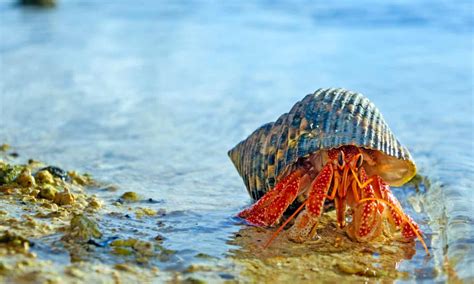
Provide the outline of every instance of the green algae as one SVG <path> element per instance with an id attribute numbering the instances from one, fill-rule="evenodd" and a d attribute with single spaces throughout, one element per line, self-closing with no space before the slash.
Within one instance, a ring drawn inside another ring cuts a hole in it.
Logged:
<path id="1" fill-rule="evenodd" d="M 4 163 L 0 161 L 0 185 L 10 184 L 13 183 L 20 174 L 24 168 L 24 167 L 17 165 L 12 165 Z"/>

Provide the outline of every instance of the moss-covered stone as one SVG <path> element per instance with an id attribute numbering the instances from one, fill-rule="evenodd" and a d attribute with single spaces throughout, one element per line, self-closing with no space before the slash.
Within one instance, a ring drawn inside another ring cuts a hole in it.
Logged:
<path id="1" fill-rule="evenodd" d="M 80 241 L 87 241 L 93 238 L 100 238 L 102 235 L 96 222 L 85 216 L 81 214 L 80 215 L 76 215 L 72 218 L 70 222 L 70 226 L 66 235 L 65 234 L 65 239 L 72 239 Z"/>
<path id="2" fill-rule="evenodd" d="M 103 206 L 103 202 L 99 199 L 94 196 L 92 196 L 92 197 L 88 199 L 88 208 L 92 209 L 93 210 L 98 210 Z"/>
<path id="3" fill-rule="evenodd" d="M 9 184 L 16 180 L 24 168 L 23 166 L 13 165 L 8 164 L 1 162 L 0 163 L 0 185 Z"/>
<path id="4" fill-rule="evenodd" d="M 155 216 L 157 213 L 157 211 L 153 209 L 149 208 L 144 208 L 140 207 L 135 210 L 135 214 L 137 218 L 141 218 L 145 216 Z"/>
<path id="5" fill-rule="evenodd" d="M 89 174 L 84 174 L 82 175 L 75 171 L 69 171 L 67 174 L 70 178 L 73 184 L 75 184 L 83 186 L 94 185 L 95 182 Z"/>
<path id="6" fill-rule="evenodd" d="M 133 253 L 133 249 L 126 247 L 114 247 L 112 250 L 113 253 L 119 255 L 125 256 L 132 255 Z"/>
<path id="7" fill-rule="evenodd" d="M 50 185 L 45 185 L 42 187 L 41 188 L 39 193 L 39 197 L 42 198 L 53 201 L 54 200 L 57 193 L 57 189 L 54 186 Z"/>
<path id="8" fill-rule="evenodd" d="M 48 171 L 46 170 L 42 170 L 35 174 L 36 180 L 37 182 L 41 184 L 53 184 L 54 182 L 54 178 L 52 174 Z"/>
<path id="9" fill-rule="evenodd" d="M 138 240 L 136 239 L 128 239 L 122 240 L 124 239 L 121 239 L 113 241 L 110 245 L 113 246 L 120 247 L 118 246 L 125 247 L 133 247 Z"/>
<path id="10" fill-rule="evenodd" d="M 24 168 L 16 179 L 15 181 L 21 186 L 24 187 L 31 187 L 36 185 L 35 179 L 31 174 L 31 173 L 30 169 L 26 168 Z"/>
<path id="11" fill-rule="evenodd" d="M 69 205 L 74 203 L 75 202 L 75 198 L 73 194 L 66 188 L 64 188 L 63 192 L 57 193 L 54 198 L 54 202 L 59 205 Z"/>
<path id="12" fill-rule="evenodd" d="M 5 152 L 9 150 L 10 149 L 10 145 L 5 143 L 3 144 L 1 144 L 0 147 L 0 152 Z"/>
<path id="13" fill-rule="evenodd" d="M 122 200 L 129 202 L 135 202 L 140 200 L 140 196 L 135 192 L 125 192 L 121 197 Z"/>

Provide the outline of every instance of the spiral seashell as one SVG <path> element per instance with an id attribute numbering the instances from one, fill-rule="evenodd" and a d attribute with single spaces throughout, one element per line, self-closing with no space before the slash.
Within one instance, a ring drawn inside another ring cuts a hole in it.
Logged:
<path id="1" fill-rule="evenodd" d="M 384 120 L 382 115 L 372 102 L 361 94 L 340 88 L 332 89 L 319 89 L 313 94 L 308 95 L 294 105 L 290 111 L 282 115 L 274 122 L 265 124 L 256 130 L 246 139 L 237 144 L 228 153 L 244 182 L 251 197 L 256 200 L 262 196 L 270 189 L 291 169 L 297 166 L 297 162 L 315 154 L 345 145 L 352 145 L 362 148 L 370 153 L 376 164 L 364 166 L 369 175 L 375 174 L 379 175 L 388 183 L 393 186 L 401 186 L 412 178 L 416 173 L 416 166 L 409 152 L 396 138 Z"/>

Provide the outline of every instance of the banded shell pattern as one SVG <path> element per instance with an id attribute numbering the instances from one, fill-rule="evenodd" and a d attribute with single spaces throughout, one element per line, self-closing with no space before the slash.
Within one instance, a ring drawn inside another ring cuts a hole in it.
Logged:
<path id="1" fill-rule="evenodd" d="M 285 172 L 300 159 L 320 151 L 347 145 L 352 145 L 377 152 L 377 165 L 371 169 L 365 169 L 371 174 L 378 174 L 391 185 L 399 186 L 410 180 L 416 174 L 416 168 L 410 153 L 396 138 L 389 128 L 378 109 L 362 94 L 339 88 L 340 89 L 318 89 L 314 94 L 310 94 L 295 104 L 291 110 L 278 118 L 276 122 L 267 123 L 259 128 L 228 152 L 231 159 L 244 181 L 250 195 L 256 201 L 276 184 Z"/>

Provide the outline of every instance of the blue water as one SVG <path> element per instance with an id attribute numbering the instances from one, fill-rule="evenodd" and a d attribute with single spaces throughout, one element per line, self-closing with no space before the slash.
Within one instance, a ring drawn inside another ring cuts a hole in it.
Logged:
<path id="1" fill-rule="evenodd" d="M 417 257 L 402 263 L 401 268 L 410 272 L 412 278 L 447 279 L 442 269 L 445 258 L 452 260 L 457 276 L 466 279 L 473 276 L 473 222 L 472 193 L 474 173 L 473 140 L 473 7 L 471 1 L 382 1 L 347 2 L 343 1 L 298 1 L 290 4 L 282 1 L 158 1 L 60 1 L 55 9 L 22 8 L 9 1 L 0 1 L 0 141 L 14 145 L 23 159 L 34 157 L 63 167 L 89 172 L 102 181 L 117 184 L 122 191 L 134 190 L 161 202 L 155 206 L 173 212 L 163 220 L 168 227 L 166 246 L 177 250 L 183 266 L 199 251 L 223 258 L 232 247 L 225 243 L 238 228 L 231 217 L 250 202 L 243 184 L 226 154 L 228 150 L 262 124 L 274 120 L 305 95 L 321 87 L 343 87 L 364 93 L 378 106 L 395 134 L 412 152 L 422 175 L 429 178 L 431 186 L 421 195 L 425 219 L 423 226 L 432 238 L 433 257 L 426 263 L 422 247 L 417 245 Z M 108 193 L 101 197 L 112 201 L 118 193 Z M 427 265 L 428 277 L 418 270 Z"/>

